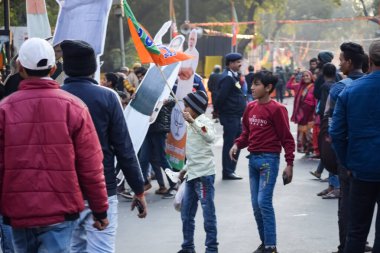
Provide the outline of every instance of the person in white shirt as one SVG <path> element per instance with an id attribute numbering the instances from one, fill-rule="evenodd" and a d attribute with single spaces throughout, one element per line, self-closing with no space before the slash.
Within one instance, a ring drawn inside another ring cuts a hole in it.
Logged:
<path id="1" fill-rule="evenodd" d="M 203 210 L 204 222 L 204 226 L 206 234 L 206 253 L 218 252 L 217 231 L 217 224 L 215 212 L 214 197 L 215 190 L 214 185 L 215 175 L 216 171 L 214 157 L 212 150 L 212 145 L 215 139 L 215 129 L 212 120 L 205 116 L 204 114 L 208 104 L 208 97 L 204 91 L 197 91 L 184 97 L 185 108 L 183 114 L 184 118 L 187 122 L 186 158 L 187 158 L 186 164 L 184 169 L 181 173 L 182 178 L 186 172 L 186 186 L 181 208 L 181 215 L 183 227 L 183 234 L 184 240 L 182 244 L 182 249 L 177 253 L 195 253 L 194 236 L 195 224 L 194 220 L 198 205 L 198 201 L 200 202 Z"/>

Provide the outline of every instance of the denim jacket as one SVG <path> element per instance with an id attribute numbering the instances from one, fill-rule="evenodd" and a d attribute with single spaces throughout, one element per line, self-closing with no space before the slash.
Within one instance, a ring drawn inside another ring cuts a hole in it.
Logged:
<path id="1" fill-rule="evenodd" d="M 379 83 L 380 77 L 380 71 L 376 71 L 368 75 L 354 81 L 342 91 L 338 98 L 334 111 L 332 124 L 329 130 L 335 150 L 339 159 L 346 168 L 352 171 L 354 177 L 360 180 L 377 182 L 380 181 L 380 105 L 378 97 L 380 93 L 380 87 Z"/>

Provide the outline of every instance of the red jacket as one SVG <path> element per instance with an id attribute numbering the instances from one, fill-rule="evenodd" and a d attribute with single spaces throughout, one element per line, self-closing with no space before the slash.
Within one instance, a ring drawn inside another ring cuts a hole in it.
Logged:
<path id="1" fill-rule="evenodd" d="M 0 210 L 5 220 L 9 222 L 12 227 L 21 228 L 50 225 L 75 218 L 84 208 L 83 194 L 89 202 L 90 207 L 96 217 L 104 217 L 108 208 L 107 196 L 102 163 L 103 155 L 91 117 L 86 106 L 79 99 L 60 89 L 58 83 L 50 79 L 29 79 L 21 82 L 18 92 L 11 95 L 0 102 Z"/>

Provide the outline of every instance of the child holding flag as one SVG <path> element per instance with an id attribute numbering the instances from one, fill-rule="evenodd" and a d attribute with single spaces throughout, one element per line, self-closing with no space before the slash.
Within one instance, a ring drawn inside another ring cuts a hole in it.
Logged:
<path id="1" fill-rule="evenodd" d="M 183 227 L 183 234 L 184 240 L 182 244 L 182 249 L 177 253 L 195 253 L 194 236 L 195 224 L 194 220 L 198 205 L 198 201 L 200 202 L 203 210 L 204 222 L 204 226 L 206 233 L 206 253 L 214 253 L 218 252 L 217 232 L 217 225 L 214 202 L 214 183 L 216 170 L 215 168 L 214 155 L 212 151 L 212 147 L 215 137 L 215 130 L 211 120 L 204 115 L 208 104 L 208 97 L 204 91 L 197 91 L 194 93 L 190 93 L 183 98 L 185 105 L 183 115 L 188 124 L 187 130 L 186 153 L 187 161 L 184 170 L 181 171 L 181 179 L 186 172 L 186 186 L 181 208 L 181 215 Z"/>

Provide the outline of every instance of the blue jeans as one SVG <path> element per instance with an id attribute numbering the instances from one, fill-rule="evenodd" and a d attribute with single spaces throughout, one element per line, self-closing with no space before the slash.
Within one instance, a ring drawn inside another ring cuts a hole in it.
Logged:
<path id="1" fill-rule="evenodd" d="M 156 177 L 159 186 L 165 186 L 164 180 L 161 169 L 171 168 L 168 161 L 166 157 L 165 148 L 166 142 L 165 144 L 167 134 L 164 132 L 148 132 L 140 150 L 139 157 L 140 164 L 144 178 L 146 184 L 148 182 L 148 178 L 149 164 L 150 163 L 152 167 Z M 176 185 L 169 180 L 168 180 L 171 187 Z"/>
<path id="2" fill-rule="evenodd" d="M 340 189 L 340 184 L 338 175 L 335 175 L 331 173 L 329 173 L 329 176 L 328 181 L 330 186 L 331 186 L 335 189 Z"/>
<path id="3" fill-rule="evenodd" d="M 204 228 L 206 232 L 206 239 L 205 243 L 206 247 L 206 253 L 218 252 L 217 231 L 217 225 L 214 202 L 214 195 L 215 191 L 214 186 L 215 175 L 214 175 L 197 178 L 186 182 L 185 193 L 182 200 L 181 215 L 183 226 L 183 234 L 184 240 L 181 248 L 190 252 L 195 252 L 194 240 L 195 220 L 194 221 L 198 206 L 198 201 L 200 201 L 203 210 L 204 224 Z"/>
<path id="4" fill-rule="evenodd" d="M 70 245 L 75 224 L 75 221 L 66 221 L 61 223 L 54 225 L 43 227 L 30 228 L 18 229 L 14 228 L 12 229 L 13 233 L 14 245 L 15 252 L 20 253 L 70 253 Z"/>
<path id="5" fill-rule="evenodd" d="M 233 145 L 235 139 L 239 137 L 242 131 L 241 117 L 234 117 L 227 115 L 220 114 L 219 116 L 220 122 L 223 127 L 223 141 L 224 139 L 223 145 L 222 158 L 223 176 L 227 176 L 232 173 L 235 173 L 237 163 L 230 159 L 229 152 Z M 236 158 L 238 159 L 240 152 L 237 152 Z"/>
<path id="6" fill-rule="evenodd" d="M 257 225 L 260 238 L 265 246 L 276 246 L 276 226 L 275 215 L 272 201 L 274 189 L 279 169 L 279 154 L 271 153 L 263 153 L 261 154 L 251 154 L 249 157 L 249 166 L 251 198 L 254 214 Z"/>
<path id="7" fill-rule="evenodd" d="M 1 241 L 1 248 L 3 253 L 14 253 L 13 240 L 12 229 L 10 226 L 3 224 L 3 216 L 0 215 L 0 223 Z"/>
<path id="8" fill-rule="evenodd" d="M 94 252 L 111 253 L 115 252 L 115 245 L 117 225 L 118 213 L 117 208 L 118 204 L 118 200 L 116 195 L 108 197 L 109 207 L 107 211 L 107 217 L 109 221 L 109 225 L 104 230 L 100 231 L 93 227 L 94 219 L 93 221 L 92 213 L 87 204 L 85 210 L 80 213 L 80 218 L 77 220 L 75 228 L 71 245 L 71 253 L 92 253 Z"/>

